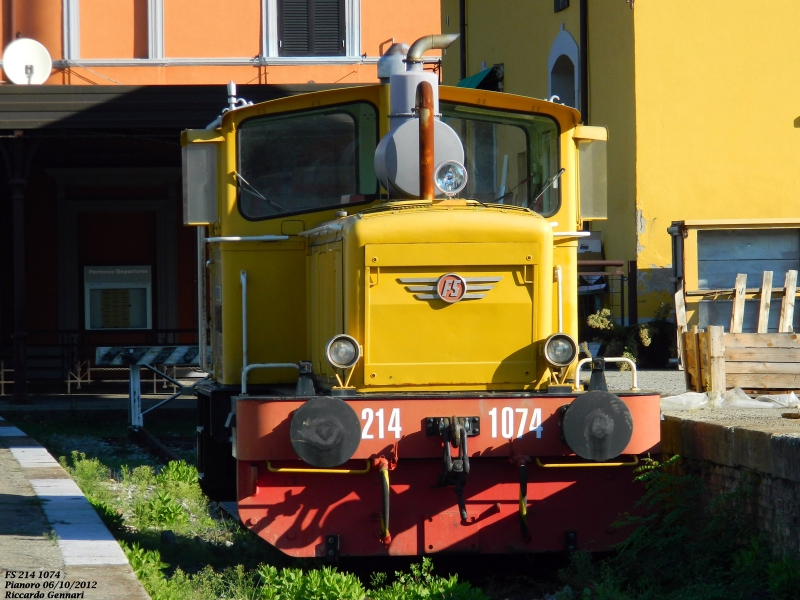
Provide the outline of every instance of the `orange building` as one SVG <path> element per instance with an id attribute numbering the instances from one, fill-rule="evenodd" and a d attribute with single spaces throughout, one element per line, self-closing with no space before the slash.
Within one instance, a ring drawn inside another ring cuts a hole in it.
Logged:
<path id="1" fill-rule="evenodd" d="M 165 85 L 212 84 L 232 80 L 240 84 L 367 83 L 376 81 L 376 60 L 392 40 L 410 42 L 423 35 L 440 32 L 440 3 L 429 0 L 192 0 L 2 0 L 2 24 L 4 46 L 17 37 L 35 38 L 49 50 L 55 68 L 47 84 L 74 85 Z"/>
<path id="2" fill-rule="evenodd" d="M 377 81 L 377 58 L 394 41 L 407 43 L 442 30 L 438 0 L 103 0 L 0 0 L 0 27 L 5 47 L 17 38 L 31 38 L 43 44 L 52 58 L 53 71 L 42 86 L 14 85 L 5 76 L 0 84 L 0 144 L 6 169 L 0 168 L 0 380 L 13 380 L 14 395 L 21 400 L 27 393 L 27 382 L 63 381 L 79 375 L 81 361 L 91 358 L 97 345 L 196 343 L 195 231 L 181 226 L 180 130 L 207 126 L 227 103 L 226 82 L 239 84 L 239 96 L 257 102 L 306 91 Z M 106 292 L 98 301 L 97 289 L 127 289 L 126 296 Z M 121 313 L 115 302 L 136 307 Z"/>

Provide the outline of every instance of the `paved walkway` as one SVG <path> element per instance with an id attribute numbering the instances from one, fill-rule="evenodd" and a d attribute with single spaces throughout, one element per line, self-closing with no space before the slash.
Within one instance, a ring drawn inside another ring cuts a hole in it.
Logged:
<path id="1" fill-rule="evenodd" d="M 137 579 L 120 547 L 76 484 L 47 451 L 23 432 L 0 418 L 0 574 L 3 598 L 81 598 L 103 600 L 129 599 L 134 600 L 149 598 Z"/>

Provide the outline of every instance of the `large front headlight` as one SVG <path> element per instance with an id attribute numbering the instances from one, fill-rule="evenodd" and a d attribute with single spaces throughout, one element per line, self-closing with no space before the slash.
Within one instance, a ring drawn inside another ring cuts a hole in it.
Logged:
<path id="1" fill-rule="evenodd" d="M 351 336 L 345 334 L 341 334 L 333 337 L 327 344 L 325 353 L 328 360 L 333 367 L 345 369 L 349 368 L 356 364 L 360 357 L 360 347 L 357 341 Z"/>
<path id="2" fill-rule="evenodd" d="M 577 345 L 571 337 L 562 333 L 558 333 L 550 336 L 545 343 L 544 350 L 545 357 L 548 362 L 557 367 L 565 367 L 572 363 L 577 354 Z"/>
<path id="3" fill-rule="evenodd" d="M 465 166 L 456 161 L 451 160 L 440 163 L 435 169 L 434 176 L 434 183 L 436 187 L 448 197 L 458 194 L 466 185 L 468 179 L 468 175 Z"/>

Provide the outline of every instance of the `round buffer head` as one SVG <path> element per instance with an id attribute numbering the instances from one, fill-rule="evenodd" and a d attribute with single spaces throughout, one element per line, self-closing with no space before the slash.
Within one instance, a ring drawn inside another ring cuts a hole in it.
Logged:
<path id="1" fill-rule="evenodd" d="M 590 391 L 577 397 L 566 409 L 561 422 L 563 436 L 567 444 L 575 454 L 585 459 L 597 461 L 605 461 L 620 455 L 631 440 L 633 429 L 633 419 L 629 409 L 616 395 L 603 391 Z"/>
<path id="2" fill-rule="evenodd" d="M 342 400 L 328 397 L 315 397 L 304 403 L 293 415 L 290 426 L 290 440 L 294 450 L 303 461 L 318 468 L 329 468 L 339 466 L 351 458 L 359 446 L 361 437 L 361 423 L 355 411 Z"/>

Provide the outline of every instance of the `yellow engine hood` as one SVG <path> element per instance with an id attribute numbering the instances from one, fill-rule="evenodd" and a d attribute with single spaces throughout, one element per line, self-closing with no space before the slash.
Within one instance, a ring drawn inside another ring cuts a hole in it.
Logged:
<path id="1" fill-rule="evenodd" d="M 315 277 L 317 303 L 335 306 L 337 293 L 342 295 L 342 329 L 362 343 L 364 352 L 351 381 L 360 391 L 431 389 L 530 389 L 543 381 L 545 366 L 540 354 L 540 341 L 552 331 L 552 233 L 550 224 L 537 215 L 520 209 L 486 207 L 478 205 L 457 206 L 412 204 L 360 214 L 342 220 L 340 232 L 312 255 L 342 254 L 342 281 L 341 288 L 325 290 L 324 277 Z M 325 335 L 315 336 L 315 366 L 326 370 L 319 346 L 338 330 L 331 322 Z M 452 273 L 451 284 L 443 283 L 445 294 L 460 296 L 457 302 L 448 303 L 436 292 L 440 277 Z"/>

